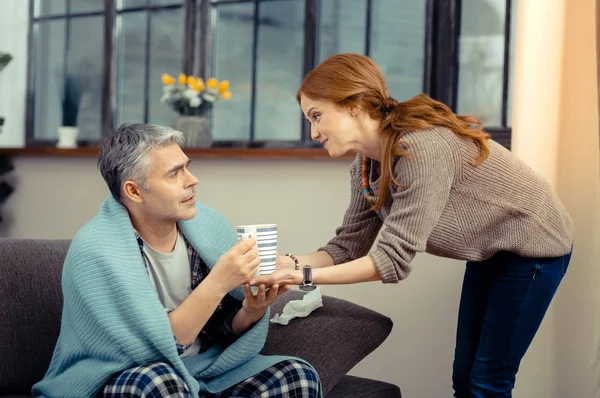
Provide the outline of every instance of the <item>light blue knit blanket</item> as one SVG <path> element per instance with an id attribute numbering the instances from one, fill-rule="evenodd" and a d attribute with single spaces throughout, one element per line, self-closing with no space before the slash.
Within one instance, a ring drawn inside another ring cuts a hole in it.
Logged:
<path id="1" fill-rule="evenodd" d="M 259 355 L 267 336 L 269 312 L 254 326 L 228 347 L 214 346 L 202 354 L 179 358 L 168 316 L 162 306 L 147 274 L 130 219 L 125 207 L 109 196 L 102 205 L 98 215 L 80 229 L 72 241 L 65 260 L 62 278 L 64 301 L 60 335 L 55 348 L 50 366 L 43 380 L 33 386 L 33 396 L 60 397 L 93 397 L 114 373 L 144 364 L 163 362 L 170 364 L 186 382 L 193 396 L 198 396 L 199 391 L 219 392 L 289 357 Z M 236 235 L 230 223 L 219 212 L 197 203 L 198 212 L 194 219 L 177 223 L 180 229 L 208 266 L 212 268 L 221 256 L 237 242 Z M 243 301 L 243 289 L 239 287 L 228 294 Z"/>

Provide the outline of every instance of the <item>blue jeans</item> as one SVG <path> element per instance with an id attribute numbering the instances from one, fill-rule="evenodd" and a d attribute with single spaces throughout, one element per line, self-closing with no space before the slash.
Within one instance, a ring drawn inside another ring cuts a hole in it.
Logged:
<path id="1" fill-rule="evenodd" d="M 540 325 L 548 307 L 567 269 L 572 253 L 560 257 L 539 259 L 525 258 L 506 252 L 500 252 L 488 260 L 480 262 L 467 262 L 464 278 L 458 318 L 457 335 L 452 377 L 453 381 L 454 397 L 462 398 L 483 397 L 511 397 L 519 365 Z"/>

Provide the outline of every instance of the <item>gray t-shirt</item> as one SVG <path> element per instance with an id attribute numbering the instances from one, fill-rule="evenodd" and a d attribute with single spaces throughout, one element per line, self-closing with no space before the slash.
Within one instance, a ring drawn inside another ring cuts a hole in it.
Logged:
<path id="1" fill-rule="evenodd" d="M 191 286 L 191 271 L 189 257 L 185 240 L 179 230 L 174 250 L 169 253 L 158 252 L 144 241 L 143 244 L 143 252 L 147 259 L 148 268 L 150 279 L 156 291 L 160 301 L 167 312 L 174 310 L 187 298 L 192 291 Z M 198 338 L 179 356 L 182 358 L 199 352 L 200 348 L 200 340 Z"/>

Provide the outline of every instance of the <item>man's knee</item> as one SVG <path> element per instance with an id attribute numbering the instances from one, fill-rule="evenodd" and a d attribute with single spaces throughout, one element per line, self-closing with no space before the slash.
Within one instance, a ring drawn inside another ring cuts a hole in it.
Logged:
<path id="1" fill-rule="evenodd" d="M 320 391 L 320 380 L 317 372 L 310 366 L 303 362 L 292 360 L 288 360 L 283 368 L 279 369 L 283 372 L 282 380 L 289 386 L 291 396 L 306 397 L 319 397 Z"/>
<path id="2" fill-rule="evenodd" d="M 108 398 L 123 396 L 125 394 L 130 397 L 140 398 L 171 397 L 192 397 L 185 382 L 169 364 L 160 362 L 147 365 L 139 366 L 128 370 L 115 377 L 108 382 L 103 391 L 103 397 Z"/>

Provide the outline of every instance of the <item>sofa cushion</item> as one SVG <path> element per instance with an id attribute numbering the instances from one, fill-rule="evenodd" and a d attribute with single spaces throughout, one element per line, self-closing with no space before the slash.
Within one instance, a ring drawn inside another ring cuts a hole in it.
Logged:
<path id="1" fill-rule="evenodd" d="M 345 375 L 341 379 L 327 395 L 326 398 L 357 398 L 361 397 L 378 398 L 401 398 L 401 392 L 398 386 L 390 383 L 352 376 Z"/>
<path id="2" fill-rule="evenodd" d="M 270 323 L 268 338 L 262 353 L 266 355 L 278 354 L 295 356 L 303 359 L 310 363 L 318 372 L 322 383 L 324 394 L 328 393 L 341 379 L 348 371 L 385 341 L 392 329 L 393 324 L 390 318 L 374 311 L 344 300 L 323 295 L 323 307 L 317 309 L 307 317 L 292 319 L 288 325 Z M 302 299 L 304 292 L 291 290 L 276 300 L 271 307 L 271 316 L 282 312 L 282 308 L 288 301 Z M 306 336 L 311 336 L 309 341 Z"/>
<path id="3" fill-rule="evenodd" d="M 27 395 L 0 395 L 0 397 L 5 398 L 31 398 L 31 394 Z"/>
<path id="4" fill-rule="evenodd" d="M 52 240 L 0 239 L 0 291 L 2 295 L 0 306 L 0 328 L 2 332 L 0 340 L 0 394 L 28 394 L 32 385 L 42 379 L 47 369 L 59 334 L 62 309 L 61 276 L 62 266 L 70 241 Z"/>

